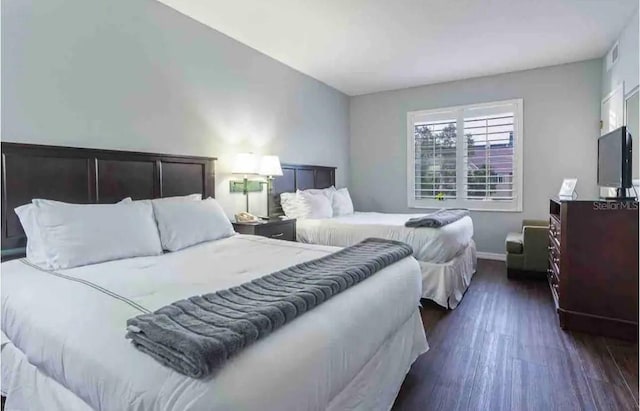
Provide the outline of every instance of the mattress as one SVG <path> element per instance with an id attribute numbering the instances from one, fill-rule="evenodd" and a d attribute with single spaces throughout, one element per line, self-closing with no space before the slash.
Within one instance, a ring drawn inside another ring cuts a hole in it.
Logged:
<path id="1" fill-rule="evenodd" d="M 231 287 L 277 270 L 333 252 L 333 248 L 238 235 L 166 255 L 122 260 L 59 271 L 57 275 L 39 270 L 19 260 L 2 263 L 2 365 L 3 391 L 8 394 L 7 409 L 41 409 L 27 394 L 48 395 L 47 410 L 68 409 L 64 402 L 89 409 L 146 410 L 308 410 L 353 408 L 389 409 L 411 362 L 429 348 L 416 310 L 421 290 L 420 267 L 414 258 L 406 258 L 384 269 L 360 284 L 345 291 L 248 348 L 230 361 L 210 379 L 196 380 L 177 373 L 137 350 L 124 337 L 126 320 L 140 313 L 136 305 L 153 310 L 179 299 Z M 384 386 L 371 390 L 377 382 L 384 382 Z M 385 365 L 391 367 L 393 378 L 389 377 Z M 368 369 L 367 378 L 361 372 Z"/>
<path id="2" fill-rule="evenodd" d="M 405 242 L 413 247 L 415 258 L 421 261 L 436 263 L 446 263 L 462 253 L 473 239 L 473 223 L 471 218 L 467 216 L 455 222 L 440 228 L 408 228 L 403 225 L 409 218 L 421 216 L 425 214 L 400 214 L 365 212 L 355 212 L 354 214 L 326 219 L 302 219 L 297 221 L 297 238 L 300 242 L 323 245 L 345 247 L 356 243 L 370 237 L 378 237 Z"/>

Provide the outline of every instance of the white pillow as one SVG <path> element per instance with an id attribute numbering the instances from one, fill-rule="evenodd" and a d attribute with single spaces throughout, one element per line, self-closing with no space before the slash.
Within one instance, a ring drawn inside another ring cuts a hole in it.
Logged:
<path id="1" fill-rule="evenodd" d="M 158 201 L 177 200 L 198 201 L 202 200 L 202 193 L 197 193 L 183 196 L 179 196 L 165 197 L 153 199 L 135 200 L 136 201 L 147 201 L 145 202 L 154 201 Z M 122 200 L 118 203 L 127 203 L 133 201 L 131 197 L 127 197 Z"/>
<path id="2" fill-rule="evenodd" d="M 34 199 L 35 213 L 46 255 L 46 267 L 52 269 L 61 269 L 118 259 L 162 254 L 162 248 L 153 216 L 153 210 L 150 204 L 139 202 L 112 204 L 70 204 L 48 200 Z"/>
<path id="3" fill-rule="evenodd" d="M 202 199 L 202 194 L 200 193 L 194 193 L 196 194 L 192 194 L 181 196 L 164 197 L 160 198 L 153 199 L 152 201 L 156 201 L 175 200 L 184 200 L 197 201 L 201 201 Z"/>
<path id="4" fill-rule="evenodd" d="M 307 214 L 303 218 L 318 219 L 331 218 L 333 215 L 332 203 L 326 192 L 311 192 L 309 189 L 304 191 L 297 191 L 297 196 L 303 200 L 307 208 L 306 207 Z"/>
<path id="5" fill-rule="evenodd" d="M 26 257 L 31 263 L 43 267 L 47 267 L 46 247 L 45 246 L 36 217 L 37 208 L 32 203 L 28 203 L 14 209 L 20 221 L 27 238 Z M 132 201 L 130 197 L 128 197 L 116 203 L 120 204 L 128 203 Z M 70 204 L 72 203 L 55 202 L 62 204 Z"/>
<path id="6" fill-rule="evenodd" d="M 298 190 L 299 192 L 311 194 L 315 195 L 316 194 L 322 194 L 326 196 L 331 200 L 336 190 L 334 186 L 330 186 L 330 187 L 322 189 L 316 189 Z"/>
<path id="7" fill-rule="evenodd" d="M 296 193 L 281 193 L 281 206 L 286 216 L 290 218 L 296 218 L 300 219 L 311 218 L 330 218 L 333 216 L 332 203 L 333 196 L 336 191 L 335 187 L 332 186 L 324 189 L 317 189 L 297 190 Z"/>
<path id="8" fill-rule="evenodd" d="M 332 200 L 333 216 L 337 216 L 350 215 L 354 213 L 354 208 L 349 192 L 347 188 L 342 188 L 337 190 L 333 193 Z"/>
<path id="9" fill-rule="evenodd" d="M 209 198 L 202 201 L 152 201 L 153 207 L 163 249 L 171 251 L 176 251 L 200 243 L 228 237 L 235 234 L 231 223 L 216 200 Z"/>
<path id="10" fill-rule="evenodd" d="M 34 205 L 30 203 L 16 208 L 14 210 L 18 217 L 25 233 L 27 237 L 26 258 L 33 264 L 43 267 L 47 267 L 47 262 L 46 251 L 40 230 L 36 218 L 36 209 Z"/>
<path id="11" fill-rule="evenodd" d="M 296 193 L 281 193 L 280 197 L 281 199 L 281 206 L 286 216 L 290 218 L 305 218 L 309 213 L 309 208 L 306 202 Z"/>

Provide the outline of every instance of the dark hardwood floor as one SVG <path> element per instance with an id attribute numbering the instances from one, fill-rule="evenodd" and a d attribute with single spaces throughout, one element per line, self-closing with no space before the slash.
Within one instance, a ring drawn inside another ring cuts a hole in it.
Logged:
<path id="1" fill-rule="evenodd" d="M 430 349 L 415 362 L 404 382 L 393 409 L 398 410 L 491 410 L 638 410 L 638 344 L 585 334 L 563 331 L 559 327 L 550 291 L 546 282 L 527 280 L 507 280 L 504 263 L 479 259 L 478 270 L 461 304 L 454 311 L 446 311 L 430 305 L 423 309 L 422 314 Z"/>

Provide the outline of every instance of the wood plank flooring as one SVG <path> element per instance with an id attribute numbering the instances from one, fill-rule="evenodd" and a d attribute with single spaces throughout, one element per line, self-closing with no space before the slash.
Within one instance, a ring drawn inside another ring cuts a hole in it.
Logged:
<path id="1" fill-rule="evenodd" d="M 585 334 L 560 330 L 548 285 L 544 281 L 507 280 L 504 263 L 479 259 L 478 270 L 461 304 L 451 312 L 429 305 L 421 311 L 430 349 L 414 363 L 403 384 L 393 409 L 422 411 L 435 410 L 608 410 L 638 410 L 638 344 Z"/>

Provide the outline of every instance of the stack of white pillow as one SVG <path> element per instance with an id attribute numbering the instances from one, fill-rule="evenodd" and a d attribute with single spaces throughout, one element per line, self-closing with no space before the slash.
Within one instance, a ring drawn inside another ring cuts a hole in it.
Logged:
<path id="1" fill-rule="evenodd" d="M 15 209 L 27 237 L 26 257 L 31 263 L 46 269 L 61 269 L 125 258 L 159 255 L 165 250 L 176 251 L 200 243 L 224 238 L 234 234 L 233 228 L 220 205 L 212 197 L 203 201 L 200 193 L 188 196 L 136 201 L 127 198 L 116 204 L 72 204 L 49 200 L 35 199 L 30 203 Z"/>
<path id="2" fill-rule="evenodd" d="M 346 188 L 337 189 L 333 186 L 325 189 L 318 189 L 298 190 L 294 193 L 281 193 L 281 206 L 286 216 L 290 218 L 305 219 L 322 219 L 354 214 L 354 208 L 348 189 Z"/>

